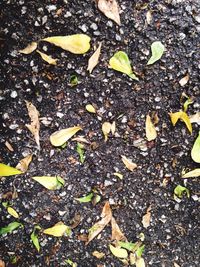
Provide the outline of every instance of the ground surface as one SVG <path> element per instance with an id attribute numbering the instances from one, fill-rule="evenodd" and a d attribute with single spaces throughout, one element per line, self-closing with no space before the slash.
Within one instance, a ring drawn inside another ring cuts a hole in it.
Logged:
<path id="1" fill-rule="evenodd" d="M 145 247 L 144 258 L 147 266 L 161 267 L 171 267 L 176 263 L 182 267 L 191 267 L 200 266 L 199 245 L 200 241 L 198 199 L 200 188 L 198 179 L 190 179 L 185 184 L 191 193 L 191 198 L 185 198 L 178 204 L 173 198 L 173 191 L 177 184 L 184 185 L 180 172 L 185 168 L 192 169 L 199 166 L 191 160 L 190 152 L 199 129 L 198 124 L 193 124 L 193 132 L 191 136 L 182 122 L 178 123 L 176 127 L 172 126 L 168 113 L 177 111 L 181 108 L 180 97 L 183 92 L 194 98 L 194 103 L 189 108 L 189 115 L 200 111 L 200 98 L 199 91 L 200 27 L 199 20 L 200 4 L 196 1 L 177 1 L 173 0 L 153 1 L 120 1 L 122 26 L 118 27 L 100 12 L 93 1 L 58 0 L 46 1 L 4 1 L 0 3 L 1 17 L 1 60 L 0 103 L 1 119 L 0 123 L 1 139 L 0 161 L 14 166 L 29 153 L 33 153 L 34 157 L 28 171 L 25 175 L 1 179 L 0 198 L 4 201 L 9 200 L 20 215 L 19 221 L 25 225 L 11 234 L 1 237 L 0 256 L 8 266 L 65 266 L 64 261 L 70 259 L 76 262 L 80 267 L 105 266 L 124 266 L 121 262 L 111 254 L 108 248 L 111 231 L 110 227 L 105 228 L 100 237 L 95 239 L 87 246 L 77 237 L 81 234 L 87 234 L 89 229 L 99 218 L 105 201 L 109 200 L 115 217 L 121 229 L 129 241 L 137 241 L 137 237 L 141 232 L 145 234 Z M 59 59 L 58 66 L 51 66 L 45 63 L 36 52 L 26 56 L 16 52 L 31 42 L 48 36 L 73 34 L 83 32 L 92 37 L 92 49 L 84 56 L 73 55 L 46 43 L 39 43 L 40 50 L 47 49 L 47 53 Z M 70 141 L 65 149 L 56 149 L 48 142 L 51 132 L 79 124 L 84 128 L 81 134 L 93 144 L 86 146 L 86 161 L 81 165 L 76 149 L 76 142 Z M 34 225 L 38 224 L 43 228 L 49 228 L 60 220 L 69 226 L 77 213 L 82 217 L 81 223 L 74 229 L 71 237 L 56 238 L 40 234 L 41 252 L 37 252 L 29 239 Z M 137 83 L 123 75 L 108 68 L 109 58 L 118 50 L 126 51 L 140 79 Z M 30 122 L 24 100 L 31 101 L 37 108 L 42 119 L 40 133 L 42 150 L 38 151 L 31 134 L 24 125 Z M 145 116 L 153 111 L 157 112 L 159 118 L 157 140 L 146 143 L 146 152 L 135 146 L 135 140 L 145 139 Z M 36 175 L 61 175 L 66 181 L 64 188 L 56 191 L 50 191 L 30 179 Z M 153 65 L 147 67 L 146 63 L 149 57 L 150 45 L 154 40 L 159 40 L 166 46 L 166 51 L 162 59 Z M 99 41 L 103 42 L 100 62 L 91 75 L 86 71 L 88 60 Z M 101 128 L 103 121 L 116 121 L 117 134 L 105 143 Z M 101 195 L 101 200 L 95 207 L 91 203 L 81 204 L 73 199 L 89 193 L 94 189 Z M 133 173 L 124 168 L 120 155 L 125 155 L 133 160 L 139 166 Z M 142 224 L 142 218 L 150 204 L 152 208 L 150 225 L 146 230 Z M 1 227 L 15 220 L 1 207 Z M 93 103 L 99 111 L 100 116 L 90 114 L 84 109 L 87 103 Z M 73 88 L 69 86 L 70 75 L 78 75 L 79 84 Z M 190 76 L 189 82 L 182 88 L 178 82 L 188 72 Z M 100 261 L 91 255 L 95 249 L 106 254 Z M 152 10 L 153 18 L 150 26 L 145 22 L 147 10 Z M 125 175 L 122 181 L 112 174 L 117 171 Z M 9 151 L 5 145 L 5 140 L 12 144 L 14 152 Z M 17 198 L 11 200 L 14 185 L 18 194 Z M 11 265 L 14 255 L 18 263 Z M 167 177 L 168 184 L 164 187 L 163 180 Z M 59 211 L 66 211 L 65 215 Z"/>

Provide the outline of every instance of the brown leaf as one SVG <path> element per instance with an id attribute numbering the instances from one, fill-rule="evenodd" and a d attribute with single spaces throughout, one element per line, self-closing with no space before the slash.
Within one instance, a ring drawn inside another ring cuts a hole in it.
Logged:
<path id="1" fill-rule="evenodd" d="M 150 116 L 148 114 L 146 117 L 146 123 L 145 127 L 146 131 L 146 137 L 148 141 L 152 141 L 152 140 L 156 139 L 157 135 L 157 134 L 154 124 L 153 124 Z"/>
<path id="2" fill-rule="evenodd" d="M 37 43 L 35 42 L 30 43 L 26 48 L 25 48 L 21 50 L 19 50 L 19 52 L 25 54 L 29 54 L 33 52 L 35 50 L 36 50 L 37 47 Z"/>
<path id="3" fill-rule="evenodd" d="M 152 20 L 152 13 L 149 9 L 146 14 L 146 21 L 148 25 L 150 25 Z"/>
<path id="4" fill-rule="evenodd" d="M 179 82 L 179 83 L 182 87 L 186 85 L 188 83 L 189 79 L 189 74 L 188 74 L 182 78 Z"/>
<path id="5" fill-rule="evenodd" d="M 134 163 L 129 159 L 125 156 L 122 155 L 121 158 L 122 156 L 122 160 L 128 170 L 129 169 L 131 171 L 133 171 L 136 167 L 137 169 L 137 164 Z"/>
<path id="6" fill-rule="evenodd" d="M 0 259 L 0 267 L 6 267 L 5 262 L 4 261 Z"/>
<path id="7" fill-rule="evenodd" d="M 108 136 L 110 132 L 112 127 L 111 123 L 107 122 L 104 122 L 102 125 L 102 131 L 104 135 L 105 143 L 108 139 Z"/>
<path id="8" fill-rule="evenodd" d="M 100 259 L 104 257 L 106 255 L 102 252 L 95 251 L 91 254 L 98 259 Z"/>
<path id="9" fill-rule="evenodd" d="M 91 74 L 93 70 L 97 64 L 98 64 L 101 50 L 102 43 L 100 43 L 99 46 L 93 54 L 89 59 L 88 63 L 88 67 L 87 69 Z"/>
<path id="10" fill-rule="evenodd" d="M 146 212 L 146 213 L 142 218 L 142 223 L 144 228 L 148 228 L 150 226 L 151 212 L 150 213 L 151 209 L 151 206 L 149 206 Z"/>
<path id="11" fill-rule="evenodd" d="M 112 218 L 112 213 L 109 202 L 107 201 L 104 206 L 101 215 L 102 219 L 93 225 L 90 229 L 88 237 L 88 242 L 87 240 L 86 245 L 96 237 L 105 227 L 111 220 Z"/>
<path id="12" fill-rule="evenodd" d="M 126 241 L 126 237 L 124 235 L 121 231 L 115 219 L 114 218 L 113 216 L 111 220 L 112 230 L 112 235 L 111 239 L 113 240 L 120 241 Z"/>
<path id="13" fill-rule="evenodd" d="M 28 155 L 26 157 L 19 161 L 19 162 L 16 167 L 17 169 L 23 172 L 26 172 L 28 169 L 30 162 L 31 164 L 32 158 L 32 154 Z"/>
<path id="14" fill-rule="evenodd" d="M 36 108 L 31 102 L 26 101 L 25 100 L 28 111 L 29 116 L 31 120 L 31 124 L 26 124 L 26 126 L 30 131 L 33 135 L 37 144 L 39 149 L 40 149 L 39 132 L 40 128 L 39 117 L 39 113 Z"/>
<path id="15" fill-rule="evenodd" d="M 7 141 L 6 140 L 5 145 L 8 149 L 9 151 L 13 152 L 14 150 L 11 144 Z"/>
<path id="16" fill-rule="evenodd" d="M 116 0 L 99 0 L 97 1 L 99 10 L 107 17 L 115 22 L 119 25 L 121 25 L 121 23 L 119 13 L 119 9 L 118 4 Z"/>

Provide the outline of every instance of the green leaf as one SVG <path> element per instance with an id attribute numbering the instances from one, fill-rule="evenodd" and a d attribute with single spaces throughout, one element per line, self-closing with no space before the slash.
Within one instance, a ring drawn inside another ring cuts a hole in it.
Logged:
<path id="1" fill-rule="evenodd" d="M 197 138 L 198 139 L 196 139 L 191 152 L 191 156 L 194 162 L 195 161 L 196 163 L 200 163 L 200 131 L 199 134 Z"/>
<path id="2" fill-rule="evenodd" d="M 76 75 L 72 75 L 70 78 L 70 83 L 71 87 L 76 86 L 78 83 L 78 79 Z"/>
<path id="3" fill-rule="evenodd" d="M 40 230 L 42 228 L 38 226 L 36 226 L 31 234 L 31 239 L 38 252 L 40 251 L 40 246 L 38 236 L 35 232 L 37 228 L 38 229 Z"/>
<path id="4" fill-rule="evenodd" d="M 140 246 L 138 249 L 137 249 L 135 253 L 136 253 L 136 254 L 139 259 L 142 255 L 144 251 L 145 245 Z"/>
<path id="5" fill-rule="evenodd" d="M 15 168 L 14 168 L 2 163 L 0 163 L 0 176 L 10 176 L 15 175 L 22 174 L 22 172 Z"/>
<path id="6" fill-rule="evenodd" d="M 118 244 L 119 246 L 128 250 L 129 251 L 135 251 L 133 250 L 137 247 L 138 243 L 137 242 L 135 243 L 129 242 L 125 242 L 119 241 Z"/>
<path id="7" fill-rule="evenodd" d="M 190 98 L 189 98 L 184 102 L 183 107 L 184 112 L 186 112 L 188 108 L 189 105 L 193 103 L 193 100 Z"/>
<path id="8" fill-rule="evenodd" d="M 42 185 L 46 188 L 50 190 L 54 190 L 59 189 L 63 186 L 65 182 L 63 181 L 65 180 L 60 177 L 43 176 L 35 176 L 37 177 L 32 177 L 32 179 L 33 179 Z"/>
<path id="9" fill-rule="evenodd" d="M 159 60 L 162 56 L 164 52 L 165 48 L 163 44 L 159 41 L 156 41 L 152 43 L 151 48 L 152 55 L 148 62 L 147 61 L 147 65 L 150 65 L 154 63 Z"/>
<path id="10" fill-rule="evenodd" d="M 182 198 L 184 193 L 186 193 L 187 197 L 189 198 L 190 197 L 190 193 L 188 189 L 187 188 L 180 185 L 176 186 L 176 188 L 174 190 L 174 194 L 176 198 L 177 195 L 178 198 Z"/>
<path id="11" fill-rule="evenodd" d="M 133 72 L 132 69 L 129 59 L 126 53 L 122 51 L 117 51 L 111 59 L 110 58 L 109 64 L 111 67 L 111 68 L 115 70 L 123 73 L 128 75 L 131 79 L 138 80 L 139 80 Z"/>
<path id="12" fill-rule="evenodd" d="M 69 259 L 65 260 L 65 262 L 66 263 L 73 267 L 77 267 L 78 266 L 77 263 L 76 263 Z"/>
<path id="13" fill-rule="evenodd" d="M 81 203 L 86 203 L 91 201 L 93 197 L 93 193 L 91 193 L 83 197 L 79 198 L 74 198 Z"/>
<path id="14" fill-rule="evenodd" d="M 80 162 L 83 163 L 84 163 L 85 158 L 84 151 L 84 145 L 80 143 L 78 143 L 76 149 L 77 153 L 79 154 Z"/>
<path id="15" fill-rule="evenodd" d="M 13 222 L 9 224 L 5 227 L 1 228 L 0 229 L 0 235 L 1 235 L 13 232 L 14 230 L 21 226 L 23 226 L 21 223 L 17 222 Z"/>

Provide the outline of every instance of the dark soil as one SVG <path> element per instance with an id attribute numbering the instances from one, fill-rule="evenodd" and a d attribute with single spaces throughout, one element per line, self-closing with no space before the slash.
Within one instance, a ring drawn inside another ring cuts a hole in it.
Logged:
<path id="1" fill-rule="evenodd" d="M 175 262 L 182 267 L 195 267 L 200 265 L 199 199 L 200 187 L 198 179 L 181 180 L 181 173 L 184 168 L 192 169 L 200 167 L 192 161 L 190 154 L 191 149 L 199 130 L 198 124 L 193 124 L 192 136 L 181 121 L 173 128 L 168 113 L 178 111 L 182 106 L 180 99 L 183 92 L 194 99 L 194 103 L 189 106 L 188 114 L 193 114 L 200 111 L 199 77 L 200 63 L 200 4 L 198 0 L 184 1 L 173 0 L 153 1 L 119 0 L 122 24 L 120 27 L 105 17 L 97 8 L 94 1 L 58 0 L 29 1 L 19 0 L 3 0 L 0 5 L 1 15 L 1 47 L 0 108 L 1 116 L 0 123 L 1 139 L 0 161 L 14 167 L 26 154 L 33 153 L 34 157 L 27 173 L 23 175 L 1 179 L 0 197 L 3 202 L 8 201 L 20 214 L 19 220 L 25 227 L 1 237 L 0 250 L 0 258 L 5 261 L 6 266 L 68 266 L 63 261 L 70 259 L 77 263 L 79 267 L 108 266 L 123 266 L 119 259 L 115 258 L 109 250 L 111 231 L 110 225 L 87 246 L 78 237 L 82 234 L 87 234 L 89 229 L 99 218 L 105 201 L 109 200 L 115 217 L 121 229 L 129 241 L 137 242 L 139 233 L 145 233 L 145 251 L 143 256 L 147 266 L 160 267 L 173 267 Z M 93 46 L 103 41 L 100 62 L 91 75 L 87 72 L 87 63 L 94 50 L 92 48 L 85 56 L 74 55 L 46 43 L 40 43 L 38 48 L 59 59 L 58 66 L 50 66 L 35 52 L 29 55 L 23 55 L 17 52 L 32 42 L 48 36 L 73 34 L 83 32 L 91 36 Z M 76 149 L 76 142 L 70 141 L 65 149 L 53 148 L 49 141 L 50 134 L 59 129 L 70 127 L 79 124 L 84 128 L 81 134 L 93 144 L 86 146 L 86 161 L 81 165 Z M 41 252 L 37 252 L 30 240 L 32 229 L 36 224 L 45 229 L 61 221 L 69 226 L 77 213 L 83 220 L 72 232 L 71 237 L 56 238 L 40 234 Z M 118 50 L 126 51 L 140 80 L 136 82 L 125 76 L 108 68 L 109 58 Z M 38 150 L 31 134 L 24 125 L 30 122 L 24 100 L 31 101 L 37 108 L 42 119 L 40 132 L 41 150 Z M 145 138 L 145 118 L 147 113 L 157 112 L 159 118 L 157 140 L 146 143 L 146 152 L 134 146 L 136 140 Z M 31 176 L 59 175 L 65 179 L 65 186 L 59 190 L 50 191 L 33 181 Z M 145 66 L 149 56 L 151 42 L 160 40 L 167 48 L 161 60 L 150 66 Z M 103 121 L 116 121 L 117 134 L 105 143 L 101 128 Z M 90 193 L 94 188 L 101 196 L 101 200 L 95 207 L 90 203 L 80 204 L 74 198 Z M 178 184 L 187 186 L 191 194 L 190 198 L 184 197 L 179 204 L 173 197 L 173 190 Z M 133 160 L 139 166 L 133 173 L 124 168 L 120 155 L 125 155 Z M 8 214 L 5 208 L 1 204 L 1 215 L 0 228 L 16 220 Z M 152 208 L 150 225 L 146 230 L 142 224 L 142 218 L 150 204 Z M 85 109 L 85 104 L 93 103 L 99 111 L 100 116 L 88 113 Z M 91 255 L 94 250 L 103 251 L 106 255 L 101 261 Z M 80 83 L 74 87 L 69 86 L 70 76 L 76 74 Z M 183 87 L 178 83 L 188 72 L 190 76 L 189 82 Z M 152 10 L 153 20 L 149 26 L 146 22 L 146 12 Z M 118 179 L 112 174 L 117 171 L 124 174 L 123 180 Z M 9 151 L 5 145 L 6 140 L 13 145 L 14 152 Z M 19 197 L 11 200 L 14 187 Z M 166 186 L 162 184 L 166 177 L 168 182 Z M 17 264 L 11 263 L 14 257 Z M 64 215 L 60 211 L 67 211 Z"/>

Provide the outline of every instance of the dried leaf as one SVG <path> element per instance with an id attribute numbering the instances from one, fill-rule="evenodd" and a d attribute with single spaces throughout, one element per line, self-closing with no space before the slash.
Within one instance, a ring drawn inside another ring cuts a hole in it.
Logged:
<path id="1" fill-rule="evenodd" d="M 134 163 L 129 159 L 125 156 L 122 155 L 121 158 L 122 156 L 122 160 L 127 169 L 130 169 L 128 170 L 133 171 L 136 167 L 137 169 L 137 164 Z"/>
<path id="2" fill-rule="evenodd" d="M 37 144 L 39 149 L 40 149 L 39 132 L 40 128 L 39 117 L 39 113 L 36 108 L 31 102 L 26 101 L 25 100 L 28 111 L 29 116 L 31 120 L 31 124 L 26 124 L 26 126 L 30 131 L 33 135 Z"/>
<path id="3" fill-rule="evenodd" d="M 136 267 L 145 267 L 145 262 L 143 258 L 137 258 L 136 261 L 135 265 L 136 263 Z"/>
<path id="4" fill-rule="evenodd" d="M 173 262 L 174 267 L 181 267 L 181 266 L 174 262 L 174 264 Z"/>
<path id="5" fill-rule="evenodd" d="M 99 46 L 93 54 L 89 59 L 88 63 L 88 67 L 87 69 L 91 74 L 93 70 L 96 66 L 98 64 L 101 50 L 102 43 L 100 43 Z"/>
<path id="6" fill-rule="evenodd" d="M 183 111 L 178 111 L 180 112 L 173 113 L 169 113 L 173 126 L 177 125 L 176 124 L 179 119 L 183 121 L 187 127 L 190 133 L 192 133 L 192 126 L 189 118 L 187 114 Z"/>
<path id="7" fill-rule="evenodd" d="M 187 188 L 180 185 L 178 185 L 174 190 L 174 197 L 177 196 L 180 200 L 182 198 L 184 193 L 186 193 L 187 197 L 189 198 L 190 197 L 190 193 L 188 189 Z"/>
<path id="8" fill-rule="evenodd" d="M 83 143 L 90 144 L 90 142 L 82 136 L 80 136 L 73 138 L 72 141 L 75 141 Z"/>
<path id="9" fill-rule="evenodd" d="M 93 225 L 91 229 L 90 227 L 88 238 L 88 240 L 86 244 L 86 245 L 96 237 L 105 227 L 111 220 L 112 218 L 112 213 L 109 202 L 107 201 L 104 206 L 101 215 L 102 219 Z"/>
<path id="10" fill-rule="evenodd" d="M 6 140 L 5 145 L 8 149 L 9 151 L 13 152 L 14 150 L 11 144 L 7 141 Z"/>
<path id="11" fill-rule="evenodd" d="M 0 259 L 0 267 L 6 267 L 5 262 Z"/>
<path id="12" fill-rule="evenodd" d="M 111 127 L 111 124 L 108 122 L 104 122 L 102 125 L 102 131 L 104 135 L 105 141 L 105 143 L 108 139 L 108 134 L 110 133 L 112 125 Z"/>
<path id="13" fill-rule="evenodd" d="M 58 223 L 53 226 L 53 227 L 45 229 L 43 232 L 44 234 L 51 235 L 56 237 L 60 237 L 64 235 L 70 235 L 71 231 L 70 227 L 69 227 L 63 223 L 61 222 Z"/>
<path id="14" fill-rule="evenodd" d="M 8 207 L 7 210 L 8 213 L 12 216 L 16 218 L 19 218 L 19 215 L 14 208 L 10 207 Z"/>
<path id="15" fill-rule="evenodd" d="M 52 65 L 57 65 L 57 60 L 59 59 L 54 59 L 50 56 L 45 54 L 46 53 L 41 52 L 38 50 L 35 51 L 39 54 L 41 55 L 39 56 L 41 56 L 43 60 Z"/>
<path id="16" fill-rule="evenodd" d="M 5 227 L 0 228 L 0 235 L 2 235 L 13 232 L 14 230 L 21 226 L 23 226 L 21 223 L 17 222 L 12 222 Z"/>
<path id="17" fill-rule="evenodd" d="M 121 241 L 122 240 L 126 240 L 126 238 L 122 232 L 121 231 L 115 219 L 114 218 L 113 216 L 111 220 L 112 231 L 112 235 L 111 240 Z"/>
<path id="18" fill-rule="evenodd" d="M 87 52 L 90 48 L 90 42 L 91 38 L 88 35 L 84 34 L 73 34 L 75 35 L 61 36 L 55 36 L 42 39 L 42 41 L 45 41 L 53 44 L 65 50 L 75 54 L 83 54 Z"/>
<path id="19" fill-rule="evenodd" d="M 200 131 L 199 134 L 195 141 L 191 151 L 191 156 L 194 162 L 195 161 L 196 163 L 200 163 Z"/>
<path id="20" fill-rule="evenodd" d="M 45 176 L 38 176 L 36 177 L 32 177 L 32 179 L 33 179 L 42 185 L 46 188 L 50 190 L 54 190 L 59 189 L 63 186 L 65 182 L 64 181 L 61 177 L 57 177 Z"/>
<path id="21" fill-rule="evenodd" d="M 118 177 L 118 178 L 122 180 L 123 179 L 123 175 L 120 173 L 115 172 L 115 173 L 112 174 Z"/>
<path id="22" fill-rule="evenodd" d="M 151 209 L 151 206 L 149 206 L 146 212 L 146 213 L 142 218 L 142 223 L 144 228 L 148 228 L 150 225 L 151 215 L 151 211 L 150 213 Z"/>
<path id="23" fill-rule="evenodd" d="M 191 123 L 196 123 L 200 125 L 200 112 L 197 112 L 197 113 L 190 116 L 189 117 Z"/>
<path id="24" fill-rule="evenodd" d="M 82 128 L 78 126 L 73 126 L 75 127 L 72 127 L 60 130 L 53 133 L 50 137 L 50 141 L 52 145 L 57 147 L 60 146 L 61 146 L 80 130 L 82 130 Z"/>
<path id="25" fill-rule="evenodd" d="M 93 197 L 94 194 L 92 193 L 89 194 L 83 197 L 79 198 L 75 198 L 75 200 L 79 201 L 81 203 L 86 203 L 91 201 Z"/>
<path id="26" fill-rule="evenodd" d="M 28 155 L 24 158 L 21 160 L 20 161 L 17 165 L 16 168 L 24 173 L 28 170 L 29 164 L 31 163 L 32 159 L 32 154 L 31 154 L 29 155 Z"/>
<path id="27" fill-rule="evenodd" d="M 188 83 L 189 79 L 189 74 L 188 74 L 182 78 L 179 82 L 179 83 L 182 87 Z"/>
<path id="28" fill-rule="evenodd" d="M 15 175 L 22 174 L 22 172 L 15 168 L 9 166 L 2 163 L 0 163 L 0 176 L 10 176 Z"/>
<path id="29" fill-rule="evenodd" d="M 85 107 L 88 112 L 92 113 L 96 113 L 96 109 L 92 106 L 94 105 L 88 104 L 87 103 L 86 107 Z"/>
<path id="30" fill-rule="evenodd" d="M 146 20 L 148 25 L 150 25 L 152 20 L 152 13 L 149 9 L 146 14 Z"/>
<path id="31" fill-rule="evenodd" d="M 116 122 L 114 120 L 113 123 L 111 125 L 111 131 L 112 135 L 114 135 L 116 130 Z"/>
<path id="32" fill-rule="evenodd" d="M 164 52 L 165 48 L 163 44 L 159 41 L 156 41 L 152 43 L 151 48 L 152 55 L 148 62 L 147 61 L 147 65 L 153 64 L 161 58 Z"/>
<path id="33" fill-rule="evenodd" d="M 21 50 L 19 50 L 19 52 L 25 54 L 29 54 L 33 52 L 33 51 L 37 49 L 37 43 L 35 42 L 30 43 L 26 48 L 25 48 Z"/>
<path id="34" fill-rule="evenodd" d="M 128 253 L 125 249 L 112 246 L 113 245 L 109 245 L 110 250 L 115 257 L 122 258 L 126 258 L 128 257 Z"/>
<path id="35" fill-rule="evenodd" d="M 146 137 L 148 141 L 151 141 L 156 139 L 157 135 L 157 134 L 154 124 L 153 124 L 150 116 L 148 114 L 146 117 Z"/>
<path id="36" fill-rule="evenodd" d="M 118 24 L 118 25 L 122 25 L 121 24 L 119 13 L 119 9 L 118 4 L 116 0 L 98 0 L 98 7 L 101 12 L 108 18 L 112 20 Z"/>
<path id="37" fill-rule="evenodd" d="M 98 259 L 101 259 L 106 255 L 102 252 L 95 251 L 91 254 Z"/>
<path id="38" fill-rule="evenodd" d="M 122 51 L 117 51 L 110 59 L 109 64 L 111 68 L 115 70 L 123 73 L 128 75 L 131 78 L 135 80 L 139 80 L 138 79 L 134 73 L 133 73 L 131 65 L 128 57 L 126 53 Z"/>
<path id="39" fill-rule="evenodd" d="M 190 178 L 199 177 L 200 175 L 200 168 L 197 168 L 193 170 L 182 175 L 182 178 Z"/>

